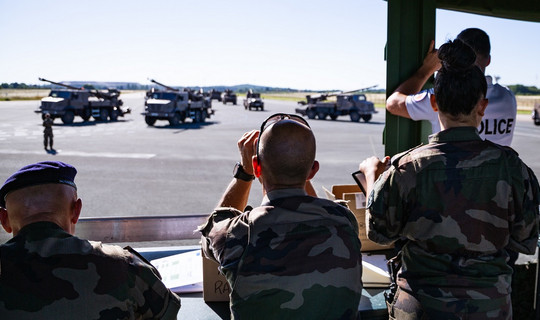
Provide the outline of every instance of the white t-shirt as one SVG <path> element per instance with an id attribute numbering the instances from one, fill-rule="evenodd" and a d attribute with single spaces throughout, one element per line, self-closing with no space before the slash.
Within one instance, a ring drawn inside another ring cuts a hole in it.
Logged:
<path id="1" fill-rule="evenodd" d="M 492 76 L 486 76 L 487 85 L 487 94 L 488 104 L 481 124 L 478 128 L 481 137 L 501 145 L 510 146 L 511 144 L 516 123 L 517 106 L 515 97 L 509 89 L 498 84 L 492 84 Z M 437 112 L 434 112 L 430 103 L 430 97 L 433 93 L 433 89 L 428 89 L 414 95 L 407 96 L 406 101 L 407 110 L 412 120 L 428 120 L 432 126 L 432 132 L 435 133 L 441 131 Z"/>

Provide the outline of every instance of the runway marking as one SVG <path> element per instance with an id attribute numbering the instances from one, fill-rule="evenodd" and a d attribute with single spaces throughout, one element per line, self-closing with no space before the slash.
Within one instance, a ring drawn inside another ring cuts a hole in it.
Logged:
<path id="1" fill-rule="evenodd" d="M 141 159 L 148 159 L 152 158 L 156 156 L 156 154 L 136 153 L 107 153 L 109 152 L 99 153 L 100 152 L 95 153 L 75 151 L 64 151 L 60 150 L 56 150 L 56 155 L 84 157 L 112 158 L 118 158 Z M 45 150 L 35 151 L 28 151 L 14 150 L 0 149 L 0 154 L 22 154 L 41 155 L 45 154 Z"/>
<path id="2" fill-rule="evenodd" d="M 516 131 L 515 130 L 514 135 L 524 136 L 533 138 L 537 138 L 540 136 L 537 134 L 524 133 Z"/>

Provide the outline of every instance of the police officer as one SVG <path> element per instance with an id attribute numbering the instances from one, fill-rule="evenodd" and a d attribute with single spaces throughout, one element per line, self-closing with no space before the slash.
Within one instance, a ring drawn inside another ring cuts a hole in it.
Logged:
<path id="1" fill-rule="evenodd" d="M 435 79 L 434 94 L 430 96 L 432 107 L 437 110 L 442 131 L 431 135 L 429 144 L 416 147 L 393 157 L 389 170 L 385 170 L 386 164 L 373 157 L 359 164 L 366 177 L 369 196 L 367 210 L 367 233 L 371 240 L 385 245 L 402 239 L 401 266 L 397 274 L 397 288 L 393 300 L 389 302 L 390 319 L 512 319 L 511 290 L 512 268 L 509 264 L 509 255 L 511 251 L 533 254 L 537 247 L 540 187 L 532 170 L 525 165 L 514 150 L 482 139 L 477 130 L 488 105 L 486 97 L 487 83 L 482 72 L 475 64 L 475 52 L 460 39 L 442 45 L 437 53 L 443 64 Z"/>
<path id="2" fill-rule="evenodd" d="M 30 319 L 176 319 L 180 304 L 179 298 L 164 286 L 156 269 L 133 250 L 81 239 L 73 235 L 82 207 L 82 201 L 78 198 L 74 178 L 77 171 L 71 165 L 60 162 L 39 162 L 22 168 L 7 179 L 0 189 L 0 221 L 6 232 L 13 233 L 13 238 L 0 247 L 0 320 L 15 319 L 19 320 Z"/>
<path id="3" fill-rule="evenodd" d="M 433 133 L 440 131 L 440 127 L 437 112 L 432 109 L 430 103 L 430 97 L 433 93 L 432 89 L 419 92 L 426 82 L 440 67 L 440 61 L 437 56 L 437 52 L 432 41 L 428 52 L 421 66 L 412 77 L 403 82 L 387 100 L 386 109 L 392 114 L 416 120 L 427 120 L 431 123 Z M 487 98 L 489 103 L 482 121 L 478 127 L 481 138 L 510 147 L 516 123 L 517 106 L 515 97 L 509 89 L 498 84 L 493 84 L 492 76 L 486 76 L 487 86 Z M 482 29 L 470 28 L 462 31 L 457 37 L 471 47 L 476 52 L 476 63 L 483 73 L 491 61 L 489 37 Z"/>
<path id="4" fill-rule="evenodd" d="M 53 148 L 53 128 L 52 130 L 53 120 L 49 113 L 45 113 L 44 118 L 43 125 L 44 129 L 43 134 L 44 132 L 44 146 L 45 150 L 47 150 L 49 145 L 52 152 Z"/>
<path id="5" fill-rule="evenodd" d="M 235 166 L 234 177 L 221 199 L 217 209 L 209 216 L 207 224 L 201 227 L 204 254 L 219 263 L 230 284 L 231 312 L 234 319 L 356 319 L 362 288 L 362 261 L 358 236 L 358 226 L 354 215 L 346 208 L 334 202 L 308 195 L 314 193 L 308 180 L 318 171 L 319 165 L 315 158 L 315 139 L 313 133 L 303 118 L 293 115 L 275 114 L 263 122 L 260 131 L 255 130 L 245 133 L 238 142 L 242 161 Z M 251 183 L 258 176 L 264 188 L 265 196 L 260 207 L 246 209 Z"/>

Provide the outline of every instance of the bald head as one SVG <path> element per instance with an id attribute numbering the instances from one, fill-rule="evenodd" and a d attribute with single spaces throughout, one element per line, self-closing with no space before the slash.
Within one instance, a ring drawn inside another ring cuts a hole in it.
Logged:
<path id="1" fill-rule="evenodd" d="M 3 227 L 8 232 L 12 232 L 15 236 L 21 228 L 30 223 L 41 221 L 49 221 L 57 224 L 68 232 L 74 233 L 74 225 L 77 221 L 79 216 L 82 204 L 81 200 L 77 198 L 77 192 L 75 188 L 68 185 L 51 183 L 53 184 L 41 184 L 20 189 L 10 192 L 6 197 L 6 208 L 0 212 L 0 216 Z"/>
<path id="2" fill-rule="evenodd" d="M 315 138 L 312 131 L 306 126 L 295 121 L 286 119 L 288 120 L 282 120 L 272 125 L 265 130 L 260 138 L 259 153 L 260 161 L 262 165 L 262 172 L 263 180 L 270 184 L 281 188 L 288 187 L 296 187 L 304 185 L 314 164 L 316 149 Z"/>

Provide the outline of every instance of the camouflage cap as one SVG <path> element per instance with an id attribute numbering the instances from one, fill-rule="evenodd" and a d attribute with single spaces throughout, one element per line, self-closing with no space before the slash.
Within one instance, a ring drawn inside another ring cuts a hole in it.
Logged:
<path id="1" fill-rule="evenodd" d="M 76 188 L 74 181 L 77 171 L 72 165 L 57 161 L 46 161 L 28 165 L 20 169 L 10 177 L 8 178 L 0 189 L 0 207 L 5 208 L 6 204 L 5 199 L 8 193 L 16 190 L 35 185 L 53 183 L 57 183 L 69 185 Z"/>

